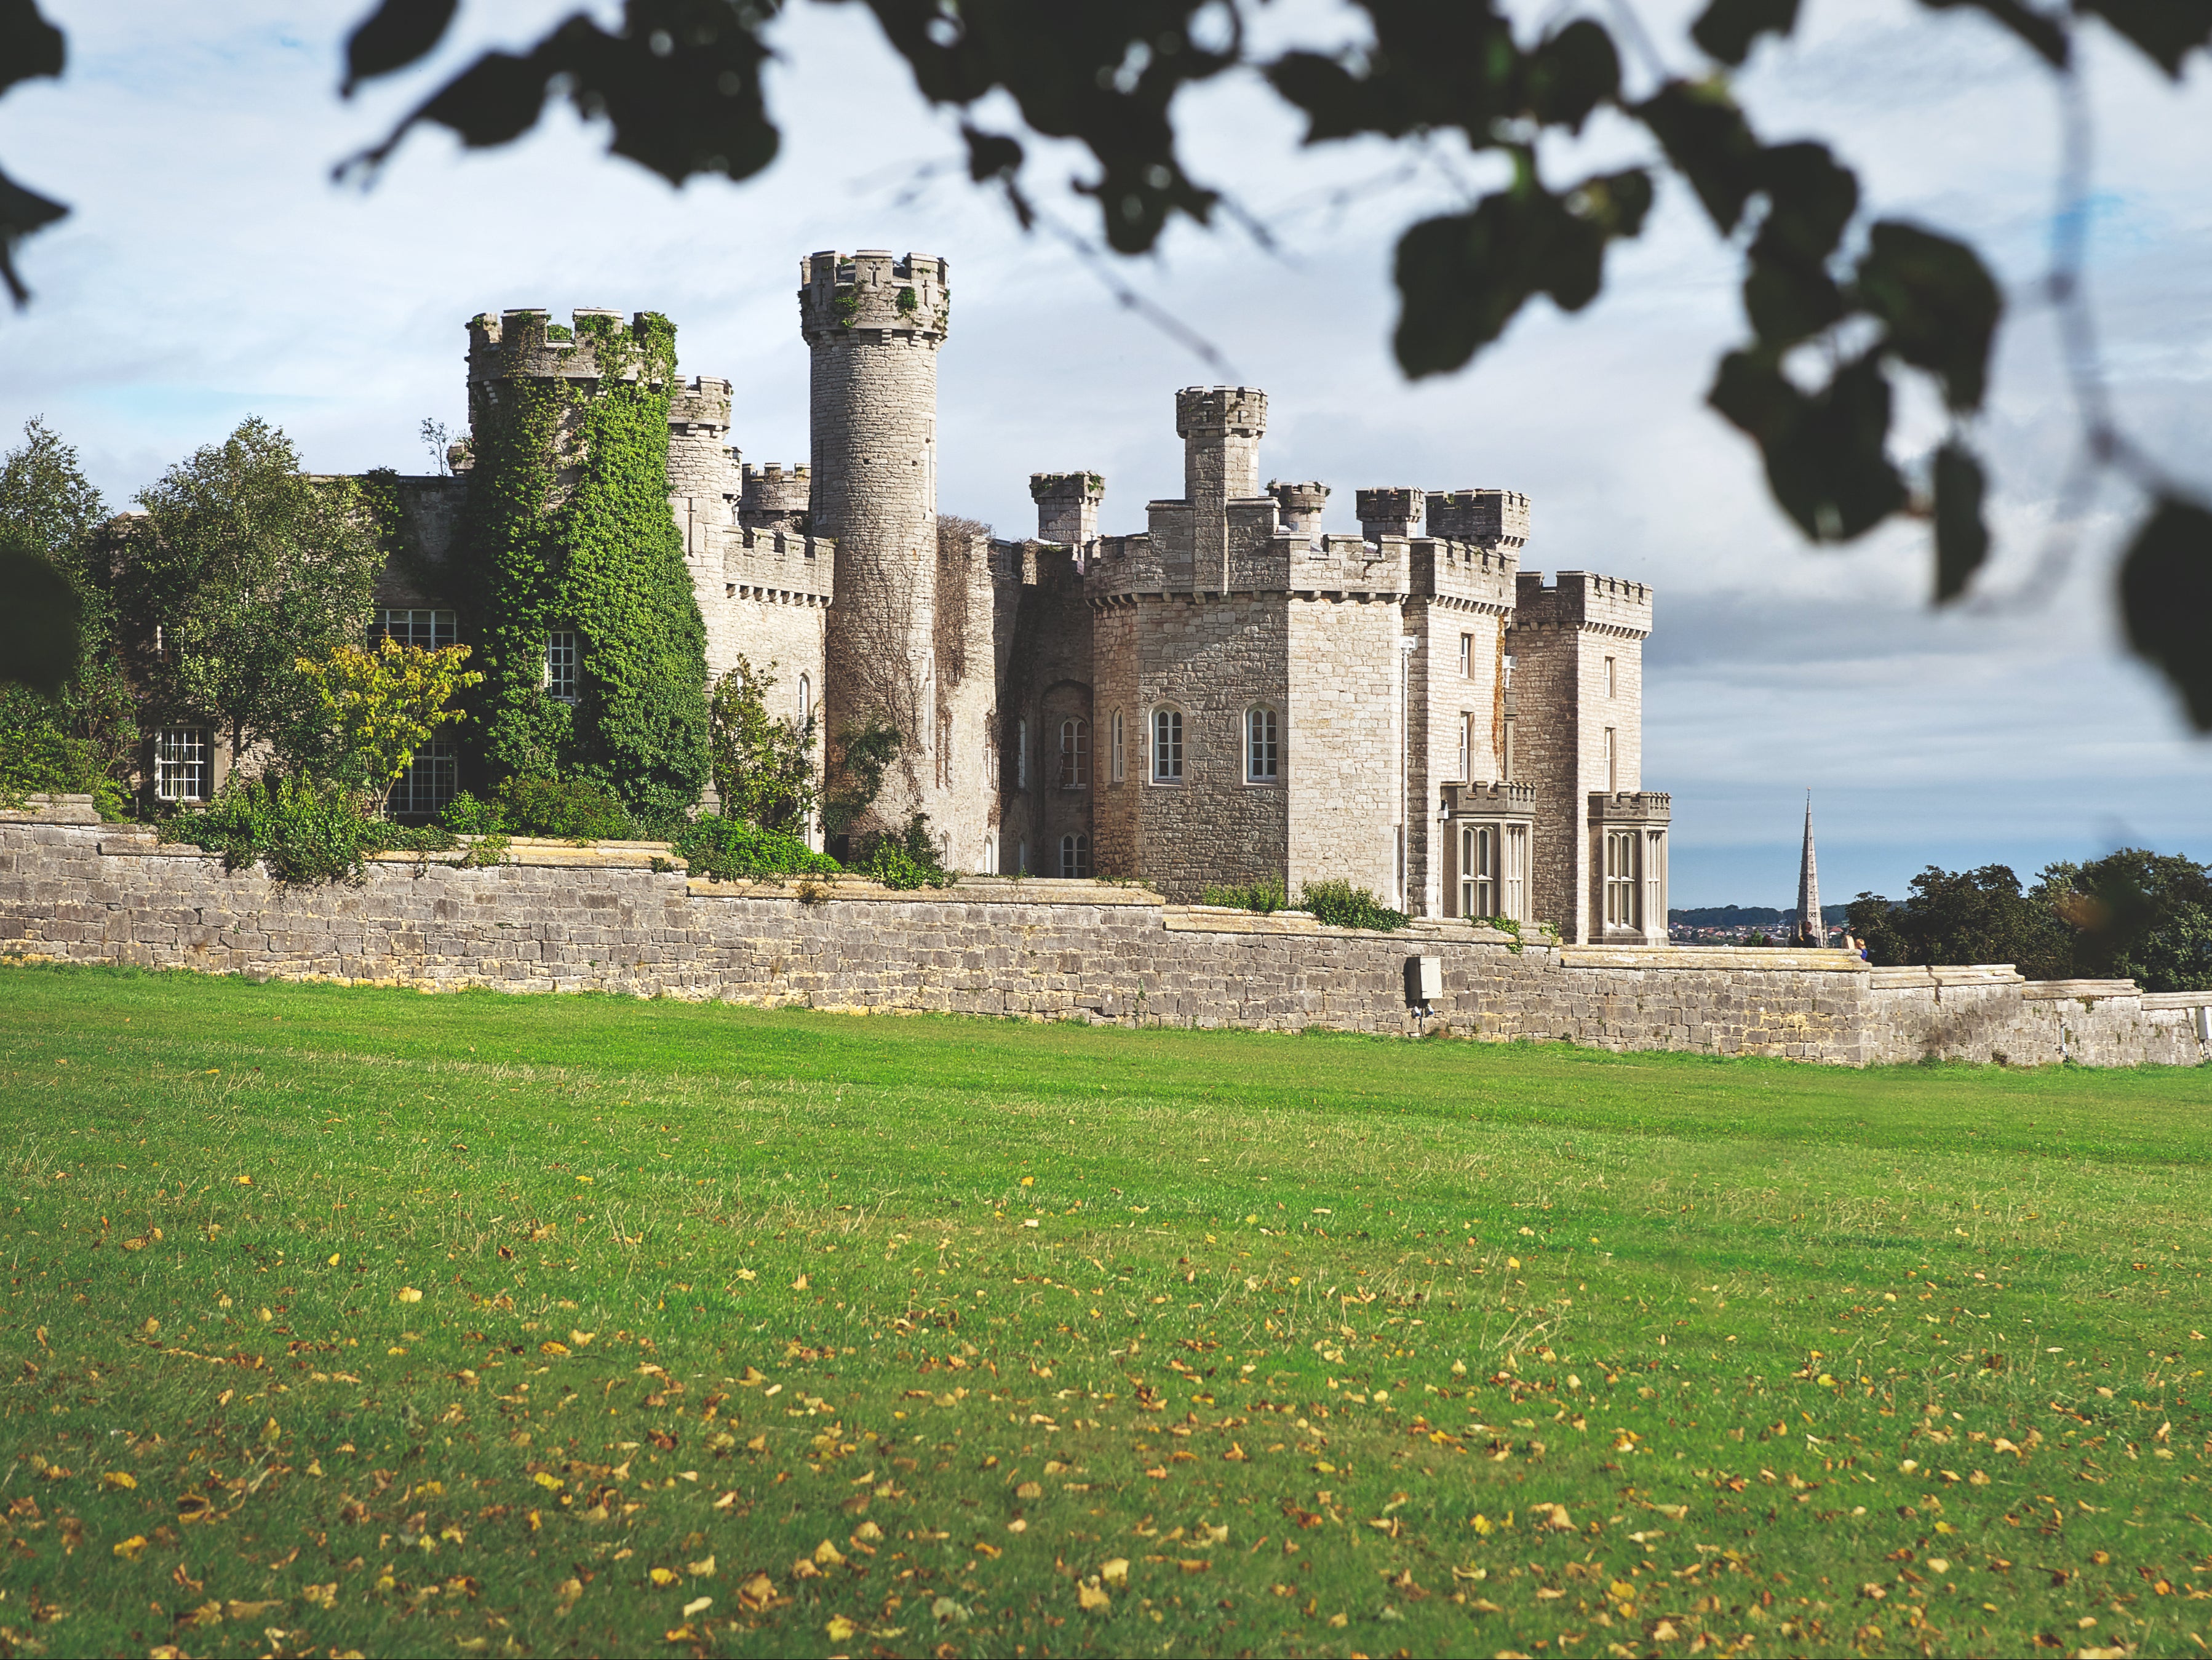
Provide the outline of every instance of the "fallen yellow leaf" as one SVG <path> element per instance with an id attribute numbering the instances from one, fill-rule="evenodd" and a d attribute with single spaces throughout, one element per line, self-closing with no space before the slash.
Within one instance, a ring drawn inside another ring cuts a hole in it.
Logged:
<path id="1" fill-rule="evenodd" d="M 134 1535 L 118 1543 L 113 1548 L 113 1555 L 126 1560 L 135 1560 L 149 1542 L 143 1535 Z"/>
<path id="2" fill-rule="evenodd" d="M 135 1489 L 137 1484 L 135 1476 L 126 1471 L 108 1471 L 102 1474 L 100 1480 L 103 1487 L 116 1489 Z"/>
<path id="3" fill-rule="evenodd" d="M 1095 1583 L 1086 1582 L 1078 1586 L 1079 1607 L 1085 1612 L 1111 1608 L 1111 1599 L 1107 1592 Z"/>
<path id="4" fill-rule="evenodd" d="M 1099 1577 L 1105 1584 L 1112 1586 L 1126 1586 L 1128 1581 L 1130 1564 L 1127 1559 L 1115 1558 L 1102 1563 Z"/>
<path id="5" fill-rule="evenodd" d="M 649 1570 L 649 1578 L 654 1585 L 663 1587 L 677 1583 L 680 1576 L 675 1570 L 664 1566 L 654 1566 Z"/>
<path id="6" fill-rule="evenodd" d="M 840 1614 L 830 1620 L 825 1626 L 825 1632 L 833 1642 L 844 1642 L 854 1635 L 859 1628 L 852 1620 Z"/>

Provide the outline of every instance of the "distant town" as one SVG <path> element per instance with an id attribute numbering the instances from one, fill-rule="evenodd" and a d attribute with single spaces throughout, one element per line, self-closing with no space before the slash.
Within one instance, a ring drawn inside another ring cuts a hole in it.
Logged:
<path id="1" fill-rule="evenodd" d="M 1799 912 L 1795 909 L 1729 906 L 1670 909 L 1668 913 L 1669 940 L 1679 944 L 1736 945 L 1788 941 L 1796 937 Z M 1833 944 L 1844 932 L 1849 908 L 1847 904 L 1822 905 L 1821 913 L 1826 936 Z"/>

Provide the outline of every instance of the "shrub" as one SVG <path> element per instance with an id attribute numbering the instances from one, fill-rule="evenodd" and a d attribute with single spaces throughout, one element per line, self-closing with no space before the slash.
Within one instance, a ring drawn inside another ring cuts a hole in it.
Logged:
<path id="1" fill-rule="evenodd" d="M 1202 902 L 1208 905 L 1240 909 L 1263 915 L 1287 909 L 1289 902 L 1285 887 L 1280 880 L 1270 877 L 1248 885 L 1205 888 Z"/>
<path id="2" fill-rule="evenodd" d="M 397 827 L 369 820 L 356 794 L 337 785 L 292 775 L 231 782 L 204 808 L 184 811 L 162 824 L 161 840 L 191 844 L 222 854 L 227 868 L 238 871 L 260 861 L 277 882 L 292 885 L 362 880 L 365 854 L 379 850 Z"/>
<path id="3" fill-rule="evenodd" d="M 1384 907 L 1370 891 L 1353 887 L 1347 880 L 1337 879 L 1304 885 L 1300 897 L 1300 907 L 1312 913 L 1319 921 L 1330 926 L 1392 932 L 1406 927 L 1410 919 L 1406 914 Z"/>
<path id="4" fill-rule="evenodd" d="M 929 832 L 927 814 L 915 813 L 902 833 L 872 832 L 860 839 L 848 867 L 894 889 L 912 890 L 925 886 L 941 889 L 953 885 L 958 875 L 943 866 L 937 844 Z"/>
<path id="5" fill-rule="evenodd" d="M 439 824 L 451 831 L 465 835 L 503 836 L 507 833 L 503 811 L 496 801 L 488 801 L 465 790 L 456 794 L 439 816 Z"/>
<path id="6" fill-rule="evenodd" d="M 835 859 L 808 848 L 800 836 L 787 830 L 766 827 L 739 818 L 709 816 L 689 825 L 673 838 L 674 848 L 695 874 L 726 880 L 799 874 L 836 875 L 842 868 Z"/>
<path id="7" fill-rule="evenodd" d="M 517 777 L 507 779 L 498 790 L 501 829 L 508 834 L 580 841 L 635 839 L 639 829 L 620 797 L 608 785 L 591 778 L 545 779 Z"/>

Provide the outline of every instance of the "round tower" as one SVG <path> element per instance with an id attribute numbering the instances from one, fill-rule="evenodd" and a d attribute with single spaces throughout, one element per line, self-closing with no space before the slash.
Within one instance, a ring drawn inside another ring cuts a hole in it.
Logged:
<path id="1" fill-rule="evenodd" d="M 765 466 L 743 465 L 740 522 L 746 529 L 788 534 L 807 533 L 811 485 L 810 466 L 802 464 L 787 472 L 779 463 L 768 463 Z"/>
<path id="2" fill-rule="evenodd" d="M 942 725 L 935 644 L 937 570 L 936 355 L 949 330 L 948 267 L 943 258 L 865 251 L 816 252 L 802 261 L 799 301 L 802 333 L 811 350 L 811 529 L 837 542 L 833 604 L 829 617 L 823 712 L 832 747 L 845 730 L 872 720 L 889 721 L 904 739 L 899 764 L 887 772 L 874 808 L 860 828 L 901 826 L 913 811 L 927 812 L 940 828 L 951 822 L 945 768 L 938 757 Z"/>

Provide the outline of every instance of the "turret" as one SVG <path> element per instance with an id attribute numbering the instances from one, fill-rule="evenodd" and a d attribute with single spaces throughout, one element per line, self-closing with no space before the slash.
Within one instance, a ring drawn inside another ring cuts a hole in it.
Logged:
<path id="1" fill-rule="evenodd" d="M 1516 550 L 1526 544 L 1530 527 L 1529 498 L 1523 493 L 1498 489 L 1467 489 L 1429 494 L 1426 499 L 1428 529 L 1430 535 L 1495 548 Z"/>
<path id="2" fill-rule="evenodd" d="M 1276 499 L 1282 528 L 1294 536 L 1310 542 L 1321 534 L 1321 518 L 1331 489 L 1319 482 L 1290 483 L 1271 481 L 1267 492 Z"/>
<path id="3" fill-rule="evenodd" d="M 1198 588 L 1225 592 L 1230 581 L 1226 503 L 1260 496 L 1258 447 L 1266 428 L 1267 396 L 1260 388 L 1239 387 L 1186 387 L 1176 393 L 1176 430 L 1185 443 L 1185 496 L 1193 514 L 1193 582 Z"/>
<path id="4" fill-rule="evenodd" d="M 750 531 L 804 535 L 808 531 L 811 468 L 804 463 L 787 471 L 780 464 L 770 463 L 763 466 L 744 465 L 743 471 L 738 522 Z"/>
<path id="5" fill-rule="evenodd" d="M 1097 537 L 1097 511 L 1103 496 L 1104 480 L 1098 474 L 1085 471 L 1065 473 L 1033 473 L 1030 479 L 1030 494 L 1038 508 L 1038 539 L 1083 550 Z"/>
<path id="6" fill-rule="evenodd" d="M 1425 499 L 1420 489 L 1406 487 L 1364 488 L 1356 491 L 1356 509 L 1364 538 L 1372 543 L 1388 536 L 1411 538 L 1423 534 Z"/>

